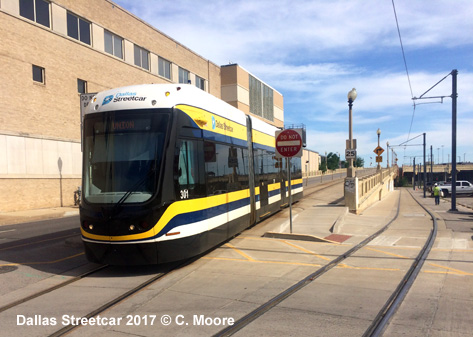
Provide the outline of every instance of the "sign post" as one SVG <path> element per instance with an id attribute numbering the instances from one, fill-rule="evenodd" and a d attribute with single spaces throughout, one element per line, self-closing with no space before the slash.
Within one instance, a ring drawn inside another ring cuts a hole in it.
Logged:
<path id="1" fill-rule="evenodd" d="M 302 157 L 302 147 L 303 143 L 302 136 L 302 129 L 286 129 L 281 131 L 276 131 L 275 138 L 276 158 L 287 158 L 288 160 L 289 199 L 290 211 L 290 232 L 292 235 L 292 192 L 291 169 L 291 157 Z"/>

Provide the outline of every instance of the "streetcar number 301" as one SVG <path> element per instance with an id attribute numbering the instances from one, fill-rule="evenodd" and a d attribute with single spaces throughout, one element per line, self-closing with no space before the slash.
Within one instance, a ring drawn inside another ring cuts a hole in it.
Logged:
<path id="1" fill-rule="evenodd" d="M 189 197 L 189 193 L 188 189 L 183 189 L 185 190 L 181 190 L 180 193 L 180 198 L 183 199 L 188 199 Z"/>

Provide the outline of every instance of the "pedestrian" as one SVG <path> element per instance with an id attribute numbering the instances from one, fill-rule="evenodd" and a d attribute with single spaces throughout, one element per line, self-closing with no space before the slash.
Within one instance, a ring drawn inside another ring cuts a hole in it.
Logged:
<path id="1" fill-rule="evenodd" d="M 435 201 L 435 205 L 439 205 L 440 201 L 440 188 L 436 182 L 434 185 L 433 194 L 434 192 Z"/>

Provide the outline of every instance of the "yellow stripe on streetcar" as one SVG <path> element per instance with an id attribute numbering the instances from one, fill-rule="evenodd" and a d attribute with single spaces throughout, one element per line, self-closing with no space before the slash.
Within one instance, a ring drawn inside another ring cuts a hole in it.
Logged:
<path id="1" fill-rule="evenodd" d="M 208 197 L 199 199 L 194 199 L 178 201 L 170 205 L 154 227 L 143 233 L 119 236 L 110 236 L 96 235 L 86 232 L 81 228 L 82 235 L 87 238 L 90 239 L 102 241 L 113 241 L 117 242 L 126 241 L 140 240 L 152 237 L 158 233 L 176 216 L 180 214 L 189 213 L 206 209 L 237 201 L 242 199 L 249 198 L 249 189 L 238 191 Z"/>

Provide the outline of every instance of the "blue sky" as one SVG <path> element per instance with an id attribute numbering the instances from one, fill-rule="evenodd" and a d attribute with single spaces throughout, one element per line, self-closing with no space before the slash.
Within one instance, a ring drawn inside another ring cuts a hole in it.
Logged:
<path id="1" fill-rule="evenodd" d="M 357 154 L 365 159 L 365 166 L 376 165 L 373 150 L 377 145 L 377 128 L 381 129 L 381 146 L 386 149 L 386 141 L 395 146 L 426 132 L 428 149 L 432 144 L 435 163 L 451 159 L 452 100 L 448 97 L 442 102 L 422 100 L 414 108 L 412 96 L 419 97 L 454 69 L 458 69 L 457 144 L 457 160 L 473 161 L 473 1 L 469 0 L 394 0 L 412 87 L 412 95 L 406 73 L 394 13 L 392 0 L 256 0 L 252 1 L 232 0 L 150 0 L 146 1 L 116 0 L 116 3 L 162 32 L 218 65 L 237 63 L 284 95 L 285 124 L 306 124 L 308 148 L 320 153 L 339 152 L 344 159 L 345 141 L 348 137 L 348 111 L 347 94 L 354 86 L 358 93 L 353 109 L 353 133 L 358 143 Z M 422 146 L 401 147 L 395 148 L 400 164 L 409 164 L 415 155 L 417 162 L 422 162 Z M 452 92 L 452 81 L 450 75 L 426 96 L 449 96 Z M 421 137 L 407 143 L 413 145 L 422 144 Z M 383 153 L 383 166 L 387 162 Z"/>

